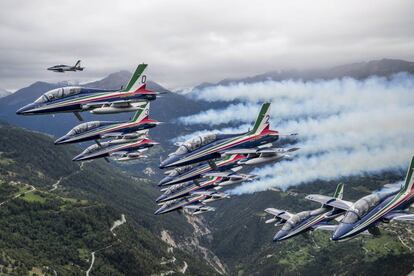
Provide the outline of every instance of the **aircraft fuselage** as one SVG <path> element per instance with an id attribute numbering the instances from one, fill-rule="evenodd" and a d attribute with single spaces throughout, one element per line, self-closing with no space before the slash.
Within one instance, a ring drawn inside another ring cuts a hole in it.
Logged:
<path id="1" fill-rule="evenodd" d="M 80 89 L 80 92 L 74 95 L 61 97 L 56 99 L 44 100 L 47 102 L 33 102 L 19 109 L 16 113 L 19 115 L 26 115 L 45 114 L 71 112 L 80 112 L 90 110 L 94 108 L 94 103 L 100 104 L 102 103 L 109 104 L 114 102 L 130 100 L 132 102 L 149 101 L 156 99 L 156 94 L 148 92 L 142 93 L 138 90 L 134 92 L 127 92 L 116 90 L 107 90 L 76 87 L 72 89 Z"/>

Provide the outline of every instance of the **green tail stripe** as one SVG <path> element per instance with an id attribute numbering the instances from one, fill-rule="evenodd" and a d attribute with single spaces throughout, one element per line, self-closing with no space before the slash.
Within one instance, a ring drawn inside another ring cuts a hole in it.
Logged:
<path id="1" fill-rule="evenodd" d="M 407 173 L 404 186 L 403 189 L 405 192 L 407 189 L 411 189 L 410 184 L 411 179 L 412 177 L 414 166 L 414 156 L 413 156 L 409 167 Z"/>
<path id="2" fill-rule="evenodd" d="M 257 118 L 254 126 L 252 130 L 252 133 L 255 133 L 258 129 L 259 127 L 262 123 L 265 118 L 264 118 L 270 106 L 270 103 L 267 102 L 262 105 L 261 109 Z"/>
<path id="3" fill-rule="evenodd" d="M 127 85 L 123 91 L 129 91 L 138 79 L 147 66 L 147 64 L 140 64 L 136 69 L 130 80 Z"/>
<path id="4" fill-rule="evenodd" d="M 149 104 L 149 102 L 147 102 L 143 107 L 138 109 L 134 115 L 132 119 L 133 122 L 137 121 L 142 113 L 145 111 Z"/>
<path id="5" fill-rule="evenodd" d="M 131 121 L 135 122 L 136 121 L 137 121 L 140 115 L 144 110 L 145 109 L 138 109 L 134 115 Z"/>
<path id="6" fill-rule="evenodd" d="M 336 188 L 335 193 L 334 191 L 333 197 L 337 198 L 341 195 L 343 194 L 344 185 L 343 183 L 339 183 Z"/>

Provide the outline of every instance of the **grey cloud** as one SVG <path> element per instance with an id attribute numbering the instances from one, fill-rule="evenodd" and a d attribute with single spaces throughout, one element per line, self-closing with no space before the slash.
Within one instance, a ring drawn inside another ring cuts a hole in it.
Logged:
<path id="1" fill-rule="evenodd" d="M 151 79 L 156 81 L 171 89 L 195 85 L 205 81 L 216 81 L 230 77 L 241 77 L 281 68 L 297 68 L 322 67 L 337 64 L 385 57 L 414 59 L 412 51 L 414 44 L 414 17 L 410 14 L 414 7 L 413 1 L 393 1 L 379 0 L 374 3 L 358 1 L 216 1 L 117 1 L 28 1 L 19 0 L 0 2 L 0 74 L 0 87 L 15 89 L 37 80 L 58 81 L 63 78 L 94 79 L 120 69 L 133 70 L 136 64 L 143 61 L 150 63 Z M 78 57 L 84 60 L 87 70 L 81 74 L 61 75 L 46 72 L 43 68 L 56 63 L 73 63 Z"/>

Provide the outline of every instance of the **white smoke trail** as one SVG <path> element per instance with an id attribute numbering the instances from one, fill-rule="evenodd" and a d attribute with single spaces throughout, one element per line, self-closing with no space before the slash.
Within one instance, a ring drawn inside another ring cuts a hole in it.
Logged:
<path id="1" fill-rule="evenodd" d="M 273 102 L 272 111 L 272 120 L 277 123 L 281 120 L 306 116 L 318 117 L 359 110 L 368 110 L 396 106 L 410 106 L 412 102 L 412 90 L 414 86 L 414 77 L 403 73 L 392 76 L 390 80 L 383 78 L 375 77 L 362 81 L 347 78 L 338 80 L 306 82 L 298 81 L 286 81 L 280 82 L 268 81 L 263 83 L 241 84 L 208 88 L 199 92 L 195 98 L 213 101 L 217 100 L 221 101 L 240 100 L 248 103 L 234 104 L 223 110 L 208 110 L 191 116 L 180 118 L 179 121 L 187 125 L 196 124 L 204 124 L 215 125 L 232 122 L 250 122 L 254 120 L 257 112 L 260 108 L 259 101 L 269 101 Z"/>
<path id="2" fill-rule="evenodd" d="M 276 165 L 270 166 L 252 172 L 258 174 L 261 178 L 254 182 L 242 184 L 229 192 L 232 194 L 239 194 L 252 193 L 269 189 L 273 187 L 285 189 L 293 185 L 297 185 L 319 180 L 333 180 L 342 177 L 362 175 L 381 172 L 385 170 L 392 171 L 399 171 L 404 169 L 409 166 L 410 155 L 409 150 L 413 148 L 402 148 L 406 150 L 406 154 L 401 154 L 394 146 L 372 149 L 360 150 L 356 152 L 342 151 L 329 152 L 324 154 L 309 157 L 301 156 L 289 162 L 282 162 Z"/>
<path id="3" fill-rule="evenodd" d="M 236 99 L 245 102 L 230 105 L 224 110 L 211 110 L 180 119 L 183 124 L 203 124 L 241 123 L 253 121 L 260 107 L 258 102 L 271 100 L 272 104 L 272 126 L 284 133 L 298 132 L 300 151 L 296 152 L 293 161 L 286 161 L 253 170 L 262 178 L 256 181 L 244 184 L 232 190 L 233 195 L 261 191 L 274 187 L 285 189 L 290 186 L 321 180 L 332 180 L 342 177 L 376 173 L 384 171 L 400 171 L 406 168 L 414 152 L 414 129 L 412 125 L 414 114 L 414 77 L 406 74 L 398 74 L 389 79 L 375 77 L 362 81 L 347 79 L 311 82 L 293 81 L 275 82 L 271 81 L 253 84 L 236 84 L 228 86 L 213 87 L 200 91 L 196 98 L 207 100 L 230 101 Z M 244 125 L 244 131 L 248 128 Z"/>

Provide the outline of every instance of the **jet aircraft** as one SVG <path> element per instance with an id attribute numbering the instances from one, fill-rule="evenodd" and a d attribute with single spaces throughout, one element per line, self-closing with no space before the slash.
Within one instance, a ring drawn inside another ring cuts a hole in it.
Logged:
<path id="1" fill-rule="evenodd" d="M 135 111 L 139 109 L 145 102 L 155 100 L 159 93 L 146 89 L 146 75 L 144 74 L 147 64 L 140 64 L 135 71 L 125 88 L 118 90 L 109 90 L 81 87 L 64 87 L 51 90 L 45 93 L 35 101 L 23 107 L 15 112 L 19 115 L 27 115 L 46 114 L 66 112 L 73 112 L 79 120 L 83 121 L 79 112 L 88 111 L 97 114 L 106 114 Z"/>
<path id="2" fill-rule="evenodd" d="M 82 153 L 77 156 L 73 158 L 73 161 L 81 161 L 94 159 L 99 158 L 105 158 L 115 156 L 115 157 L 120 155 L 143 150 L 158 144 L 158 143 L 151 140 L 147 138 L 142 138 L 144 139 L 133 140 L 129 142 L 122 141 L 122 139 L 119 139 L 106 142 L 92 145 L 85 149 Z"/>
<path id="3" fill-rule="evenodd" d="M 194 166 L 188 166 L 171 170 L 165 173 L 168 175 L 159 182 L 158 186 L 164 186 L 182 183 L 187 181 L 196 179 L 201 177 L 205 174 L 214 171 L 224 171 L 232 169 L 239 166 L 237 162 L 246 158 L 246 156 L 238 154 L 234 154 L 226 156 L 215 162 L 211 161 L 198 164 Z"/>
<path id="4" fill-rule="evenodd" d="M 137 111 L 131 121 L 122 122 L 116 121 L 95 121 L 83 123 L 73 128 L 65 135 L 55 141 L 55 144 L 61 144 L 82 142 L 92 140 L 96 140 L 123 136 L 127 134 L 135 136 L 138 134 L 134 133 L 157 126 L 160 123 L 154 120 L 148 118 L 150 105 L 149 102 L 142 108 Z"/>
<path id="5" fill-rule="evenodd" d="M 305 232 L 313 230 L 328 230 L 326 229 L 336 225 L 329 225 L 328 222 L 344 214 L 344 210 L 333 207 L 326 204 L 322 204 L 321 208 L 309 211 L 305 211 L 293 214 L 283 210 L 279 210 L 272 208 L 268 208 L 264 211 L 274 216 L 274 218 L 267 220 L 266 223 L 271 223 L 276 222 L 275 226 L 283 225 L 281 229 L 276 234 L 272 240 L 276 242 L 284 240 Z M 342 199 L 343 195 L 343 184 L 339 184 L 333 196 L 333 199 Z"/>
<path id="6" fill-rule="evenodd" d="M 218 187 L 223 187 L 239 183 L 245 181 L 250 181 L 256 178 L 256 175 L 241 174 L 235 173 L 228 176 L 214 176 L 208 177 L 203 181 L 195 180 L 182 183 L 171 186 L 166 189 L 164 194 L 157 198 L 155 202 L 164 202 L 169 201 L 186 196 L 191 195 L 193 192 L 203 190 L 215 189 Z"/>
<path id="7" fill-rule="evenodd" d="M 74 72 L 79 71 L 83 71 L 84 69 L 85 68 L 80 66 L 81 60 L 78 60 L 74 66 L 64 65 L 57 65 L 47 68 L 47 70 L 55 72 L 63 73 L 68 71 L 72 71 Z"/>
<path id="8" fill-rule="evenodd" d="M 160 169 L 187 165 L 222 157 L 221 156 L 227 151 L 237 149 L 257 149 L 278 140 L 280 135 L 278 131 L 271 130 L 269 129 L 270 109 L 270 103 L 263 104 L 257 119 L 252 130 L 239 134 L 208 134 L 196 137 L 187 141 L 180 145 L 176 151 L 168 156 L 169 157 L 160 163 Z"/>
<path id="9" fill-rule="evenodd" d="M 215 208 L 207 206 L 204 204 L 211 202 L 222 199 L 229 198 L 228 194 L 222 193 L 215 191 L 196 191 L 191 196 L 167 202 L 161 206 L 158 210 L 155 211 L 155 215 L 159 214 L 163 214 L 177 210 L 185 209 L 188 210 L 192 210 L 192 214 L 198 214 L 209 211 L 214 211 Z"/>
<path id="10" fill-rule="evenodd" d="M 337 241 L 349 239 L 367 231 L 371 234 L 375 235 L 379 234 L 378 223 L 383 222 L 387 223 L 392 221 L 409 222 L 414 222 L 414 214 L 406 211 L 414 201 L 414 176 L 413 172 L 414 166 L 414 156 L 407 172 L 405 182 L 399 189 L 387 189 L 383 191 L 379 191 L 363 197 L 351 205 L 344 203 L 339 199 L 331 200 L 325 204 L 329 206 L 340 204 L 344 205 L 347 212 L 334 232 L 332 236 L 332 240 Z M 312 200 L 320 201 L 317 197 Z"/>

